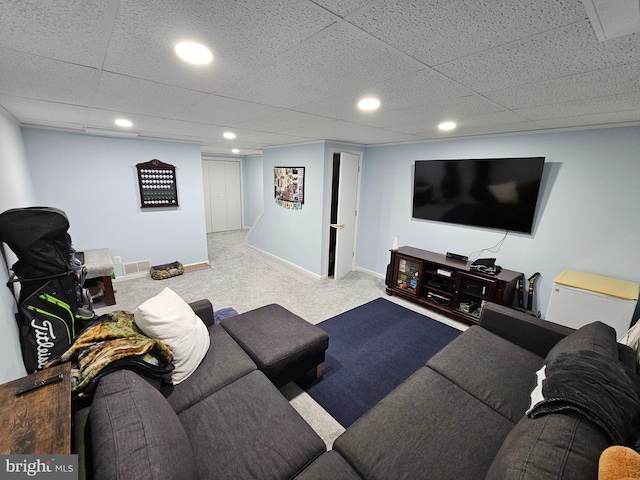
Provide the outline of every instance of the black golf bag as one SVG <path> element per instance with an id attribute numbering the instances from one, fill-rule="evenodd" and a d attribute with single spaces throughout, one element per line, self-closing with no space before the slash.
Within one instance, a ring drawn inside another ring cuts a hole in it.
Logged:
<path id="1" fill-rule="evenodd" d="M 83 286 L 86 268 L 75 259 L 70 237 L 68 233 L 69 223 L 65 213 L 55 208 L 45 207 L 30 207 L 7 210 L 0 215 L 0 247 L 5 242 L 19 259 L 11 268 L 12 272 L 8 284 L 15 296 L 15 284 L 20 283 L 17 318 L 20 334 L 20 341 L 24 364 L 28 372 L 42 369 L 47 362 L 63 354 L 73 342 L 76 336 L 94 316 L 90 296 Z"/>

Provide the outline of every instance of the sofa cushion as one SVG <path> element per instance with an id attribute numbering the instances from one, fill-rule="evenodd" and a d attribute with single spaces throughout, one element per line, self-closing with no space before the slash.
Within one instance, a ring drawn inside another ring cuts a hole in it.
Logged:
<path id="1" fill-rule="evenodd" d="M 210 348 L 197 369 L 185 380 L 178 385 L 163 385 L 162 392 L 167 398 L 175 412 L 179 413 L 244 375 L 256 369 L 256 365 L 250 358 L 220 325 L 211 325 L 208 330 L 210 338 Z"/>
<path id="2" fill-rule="evenodd" d="M 202 479 L 277 479 L 292 478 L 327 449 L 325 443 L 300 416 L 262 372 L 256 370 L 240 378 L 179 414 L 180 420 L 188 434 L 193 446 L 199 473 Z"/>
<path id="3" fill-rule="evenodd" d="M 611 327 L 601 322 L 597 321 L 586 325 L 571 333 L 561 340 L 550 350 L 545 359 L 546 364 L 556 358 L 560 353 L 573 352 L 584 350 L 594 351 L 609 355 L 617 359 L 618 357 L 618 350 L 616 338 L 616 331 Z"/>
<path id="4" fill-rule="evenodd" d="M 476 480 L 484 477 L 504 439 L 513 427 L 513 423 L 430 368 L 422 367 L 353 424 L 334 442 L 333 449 L 342 455 L 363 478 L 396 479 L 432 478 L 442 480 Z"/>
<path id="5" fill-rule="evenodd" d="M 188 437 L 177 416 L 160 392 L 135 373 L 127 370 L 119 370 L 103 377 L 96 390 L 89 416 L 91 434 L 93 473 L 94 480 L 106 480 L 128 478 L 156 480 L 185 480 L 198 478 L 194 456 Z"/>
<path id="6" fill-rule="evenodd" d="M 306 468 L 294 480 L 324 480 L 328 479 L 335 480 L 363 480 L 341 455 L 332 450 L 323 454 Z"/>
<path id="7" fill-rule="evenodd" d="M 473 326 L 466 331 L 428 361 L 427 366 L 433 369 L 482 402 L 506 417 L 515 424 L 519 421 L 529 406 L 529 396 L 535 381 L 535 372 L 542 366 L 543 358 L 496 335 L 481 327 Z"/>
<path id="8" fill-rule="evenodd" d="M 194 372 L 209 349 L 210 343 L 209 335 L 206 326 L 189 305 L 177 294 L 169 288 L 165 288 L 160 293 L 141 304 L 135 311 L 135 322 L 145 335 L 159 339 L 171 347 L 174 353 L 173 363 L 175 368 L 170 375 L 171 383 L 178 384 L 186 379 Z"/>
<path id="9" fill-rule="evenodd" d="M 609 445 L 606 437 L 599 427 L 577 416 L 566 414 L 551 414 L 546 416 L 534 419 L 524 416 L 507 437 L 495 458 L 486 477 L 487 480 L 521 479 L 532 479 L 597 480 L 598 459 L 601 453 Z"/>

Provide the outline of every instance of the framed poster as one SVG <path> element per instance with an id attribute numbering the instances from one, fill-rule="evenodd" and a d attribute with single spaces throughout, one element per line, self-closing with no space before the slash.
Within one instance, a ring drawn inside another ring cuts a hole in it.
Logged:
<path id="1" fill-rule="evenodd" d="M 300 210 L 304 202 L 304 177 L 305 167 L 274 167 L 274 197 L 276 203 L 284 208 L 296 210 Z"/>

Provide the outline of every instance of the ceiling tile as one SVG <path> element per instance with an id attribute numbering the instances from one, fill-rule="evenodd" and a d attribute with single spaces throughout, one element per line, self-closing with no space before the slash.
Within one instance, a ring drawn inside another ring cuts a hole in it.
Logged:
<path id="1" fill-rule="evenodd" d="M 191 122 L 182 121 L 170 119 L 164 119 L 146 131 L 157 133 L 183 135 L 206 138 L 218 138 L 223 139 L 223 133 L 227 130 L 223 127 Z"/>
<path id="2" fill-rule="evenodd" d="M 622 112 L 608 113 L 600 113 L 575 117 L 569 117 L 549 119 L 536 121 L 542 128 L 572 128 L 588 126 L 615 126 L 640 125 L 640 109 L 635 109 Z"/>
<path id="3" fill-rule="evenodd" d="M 280 109 L 269 106 L 256 103 L 213 95 L 212 95 L 171 117 L 175 119 L 223 126 L 234 127 L 239 126 L 243 121 L 277 112 Z"/>
<path id="4" fill-rule="evenodd" d="M 378 143 L 390 143 L 416 141 L 417 137 L 407 134 L 363 125 L 359 125 L 339 120 L 334 120 L 321 125 L 310 127 L 296 128 L 286 132 L 292 134 L 313 137 L 319 136 L 322 138 L 333 141 L 350 142 L 359 143 L 364 145 Z"/>
<path id="5" fill-rule="evenodd" d="M 9 95 L 64 103 L 85 106 L 89 104 L 97 75 L 97 71 L 93 69 L 55 60 L 0 48 L 0 93 Z"/>
<path id="6" fill-rule="evenodd" d="M 240 152 L 238 154 L 234 154 L 227 149 L 227 148 L 216 145 L 210 145 L 205 143 L 201 145 L 201 150 L 204 156 L 216 156 L 231 157 L 232 155 L 245 156 L 256 156 L 262 154 L 262 150 L 250 148 L 240 149 Z"/>
<path id="7" fill-rule="evenodd" d="M 143 115 L 128 113 L 124 115 L 122 111 L 107 110 L 92 108 L 90 111 L 87 126 L 94 128 L 98 128 L 128 131 L 135 131 L 139 132 L 150 128 L 164 119 L 160 118 Z M 115 119 L 124 117 L 132 122 L 134 126 L 127 128 L 117 127 L 114 123 Z"/>
<path id="8" fill-rule="evenodd" d="M 283 109 L 263 116 L 257 117 L 238 123 L 238 127 L 268 132 L 272 132 L 285 131 L 293 128 L 317 125 L 332 120 L 325 117 Z"/>
<path id="9" fill-rule="evenodd" d="M 488 125 L 484 124 L 470 125 L 463 125 L 450 132 L 441 132 L 437 130 L 432 130 L 423 134 L 414 134 L 426 140 L 467 137 L 485 135 L 495 135 L 522 132 L 528 132 L 542 130 L 543 127 L 533 122 L 520 122 L 515 123 Z"/>
<path id="10" fill-rule="evenodd" d="M 250 69 L 266 62 L 334 22 L 334 17 L 307 3 L 294 0 L 237 0 L 233 2 L 214 0 L 203 2 L 199 0 L 183 0 L 179 2 L 150 0 L 122 0 L 105 63 L 105 69 L 120 73 L 210 93 L 215 92 L 225 83 L 238 78 Z M 173 50 L 176 43 L 183 40 L 197 41 L 206 45 L 212 50 L 214 57 L 212 64 L 204 66 L 186 65 L 175 56 Z"/>
<path id="11" fill-rule="evenodd" d="M 431 66 L 440 64 L 534 35 L 552 29 L 586 19 L 586 14 L 580 0 L 540 0 L 532 1 L 476 0 L 386 0 L 375 5 L 359 14 L 349 18 L 350 22 L 384 41 Z"/>
<path id="12" fill-rule="evenodd" d="M 632 64 L 625 65 L 579 74 L 494 91 L 486 92 L 485 96 L 508 108 L 512 109 L 550 104 L 616 94 L 632 91 L 640 91 L 640 62 Z"/>
<path id="13" fill-rule="evenodd" d="M 0 104 L 4 108 L 19 121 L 25 123 L 30 123 L 34 120 L 38 119 L 49 122 L 54 122 L 58 121 L 63 122 L 81 125 L 85 125 L 89 112 L 89 108 L 85 107 L 60 103 L 16 97 L 5 95 L 0 95 Z"/>
<path id="14" fill-rule="evenodd" d="M 207 94 L 159 83 L 111 73 L 103 72 L 100 77 L 99 83 L 94 104 L 95 108 L 115 110 L 130 113 L 136 113 L 162 117 L 170 116 L 206 98 Z"/>
<path id="15" fill-rule="evenodd" d="M 21 1 L 9 0 L 0 0 L 0 44 L 5 48 L 87 66 L 100 67 L 104 58 L 105 49 L 103 39 L 112 30 L 111 18 L 114 7 L 119 2 L 111 0 Z"/>
<path id="16" fill-rule="evenodd" d="M 422 70 L 423 66 L 363 33 L 345 24 L 337 24 L 280 56 L 276 61 L 257 70 L 240 81 L 221 90 L 219 94 L 230 97 L 243 99 L 284 108 L 305 103 L 314 98 L 322 98 L 359 90 L 365 85 Z"/>
<path id="17" fill-rule="evenodd" d="M 263 133 L 250 138 L 248 141 L 256 145 L 271 146 L 284 145 L 308 142 L 314 140 L 318 137 L 314 135 L 310 136 L 305 136 L 304 133 L 299 134 L 292 132 L 286 132 L 284 133 Z"/>
<path id="18" fill-rule="evenodd" d="M 597 70 L 640 61 L 640 36 L 630 36 L 613 39 L 606 42 L 598 41 L 588 21 L 576 24 L 470 56 L 435 67 L 438 71 L 478 92 L 484 92 Z"/>
<path id="19" fill-rule="evenodd" d="M 576 117 L 604 113 L 621 112 L 629 110 L 636 110 L 640 109 L 640 91 L 635 93 L 622 94 L 605 97 L 599 97 L 586 100 L 573 101 L 535 107 L 526 108 L 515 110 L 515 112 L 528 119 L 536 121 L 557 118 Z"/>
<path id="20" fill-rule="evenodd" d="M 368 4 L 372 3 L 371 0 L 313 0 L 313 2 L 341 17 L 345 17 Z"/>
<path id="21" fill-rule="evenodd" d="M 347 119 L 351 121 L 363 120 L 380 112 L 418 105 L 427 105 L 444 101 L 450 99 L 472 95 L 472 91 L 445 77 L 441 73 L 427 69 L 377 82 L 371 82 L 359 90 L 327 98 L 322 98 L 309 102 L 293 106 L 293 109 L 300 111 L 337 119 Z M 357 109 L 357 102 L 361 97 L 368 95 L 376 96 L 381 102 L 380 109 L 375 112 L 363 112 Z"/>
<path id="22" fill-rule="evenodd" d="M 387 111 L 373 112 L 369 115 L 354 116 L 350 121 L 361 123 L 382 128 L 388 128 L 399 131 L 407 131 L 408 127 L 412 128 L 417 125 L 423 128 L 430 128 L 445 120 L 461 121 L 469 117 L 484 114 L 505 111 L 502 107 L 478 95 L 472 95 L 433 103 L 417 105 L 405 108 Z"/>
<path id="23" fill-rule="evenodd" d="M 471 132 L 486 127 L 488 132 L 493 133 L 502 129 L 506 131 L 511 131 L 508 127 L 511 125 L 519 125 L 518 129 L 527 125 L 530 127 L 535 127 L 534 122 L 527 122 L 525 118 L 509 111 L 503 111 L 499 112 L 492 112 L 446 117 L 447 118 L 440 117 L 431 121 L 425 121 L 418 119 L 414 122 L 408 122 L 397 127 L 399 131 L 416 135 L 425 135 L 430 136 L 436 133 L 438 137 L 442 134 L 438 128 L 438 124 L 443 120 L 451 120 L 456 122 L 457 128 L 451 133 L 455 135 L 467 134 L 464 132 Z"/>

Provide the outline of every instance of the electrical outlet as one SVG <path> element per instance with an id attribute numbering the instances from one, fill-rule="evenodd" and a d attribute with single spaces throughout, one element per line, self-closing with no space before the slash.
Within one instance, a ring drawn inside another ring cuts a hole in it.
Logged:
<path id="1" fill-rule="evenodd" d="M 114 256 L 114 263 L 117 264 L 122 264 L 122 260 L 121 256 Z"/>

